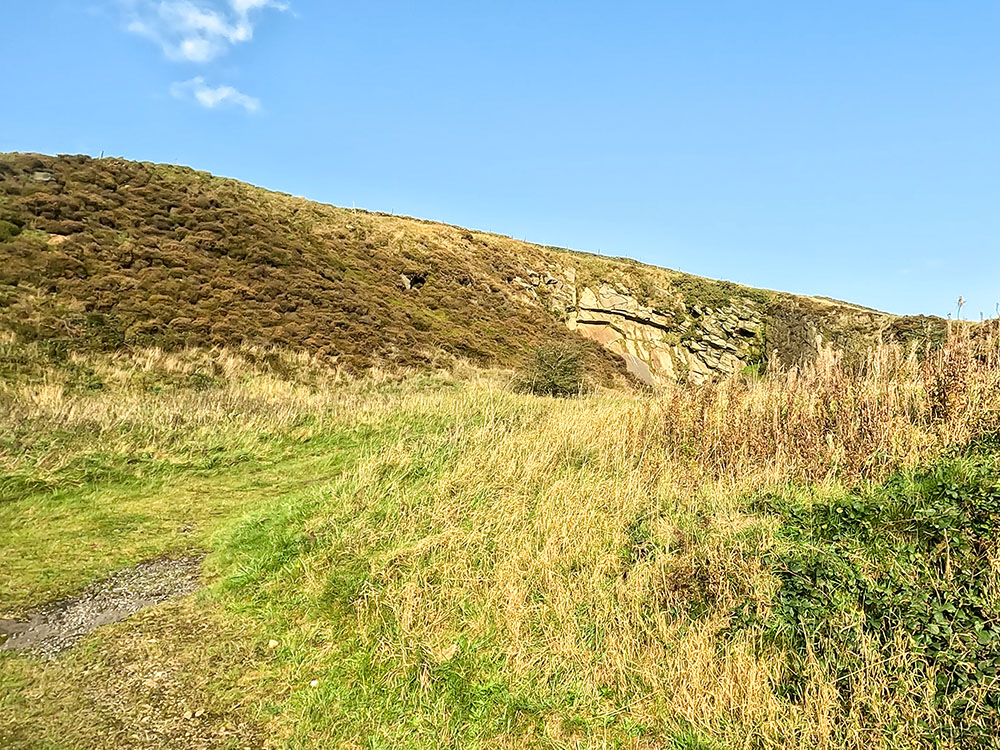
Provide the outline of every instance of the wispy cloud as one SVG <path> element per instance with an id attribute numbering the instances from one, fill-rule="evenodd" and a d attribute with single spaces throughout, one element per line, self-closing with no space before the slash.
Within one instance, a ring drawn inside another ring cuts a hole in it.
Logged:
<path id="1" fill-rule="evenodd" d="M 155 42 L 170 61 L 205 65 L 224 55 L 234 46 L 251 40 L 261 12 L 268 9 L 284 11 L 289 7 L 283 0 L 113 0 L 121 9 L 126 30 Z M 260 101 L 228 85 L 212 86 L 201 76 L 171 85 L 171 93 L 175 98 L 192 100 L 209 109 L 238 106 L 248 112 L 260 110 Z"/>
<path id="2" fill-rule="evenodd" d="M 120 0 L 124 9 L 127 31 L 149 38 L 159 45 L 170 60 L 198 63 L 207 63 L 223 55 L 234 45 L 251 40 L 259 12 L 266 9 L 287 10 L 287 4 L 277 0 L 162 0 Z"/>
<path id="3" fill-rule="evenodd" d="M 244 94 L 231 86 L 220 86 L 214 87 L 208 84 L 205 79 L 199 76 L 188 81 L 176 83 L 171 86 L 171 93 L 175 98 L 194 101 L 206 108 L 213 109 L 228 106 L 242 107 L 248 112 L 257 112 L 260 108 L 260 101 L 254 97 Z"/>

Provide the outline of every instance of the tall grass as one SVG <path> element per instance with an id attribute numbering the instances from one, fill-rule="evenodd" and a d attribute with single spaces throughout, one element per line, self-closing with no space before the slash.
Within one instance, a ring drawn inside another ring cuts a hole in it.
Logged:
<path id="1" fill-rule="evenodd" d="M 1000 422 L 1000 342 L 994 330 L 954 326 L 942 348 L 923 350 L 886 342 L 872 348 L 861 361 L 847 366 L 840 352 L 823 346 L 815 362 L 801 367 L 769 369 L 762 378 L 733 378 L 698 389 L 668 388 L 662 396 L 662 418 L 667 450 L 720 477 L 757 477 L 762 481 L 837 479 L 849 483 L 883 478 L 890 470 L 913 463 L 946 446 L 964 445 L 995 432 Z"/>
<path id="2" fill-rule="evenodd" d="M 292 747 L 393 743 L 403 746 L 692 746 L 712 742 L 731 748 L 922 747 L 940 729 L 942 747 L 975 746 L 948 732 L 955 724 L 910 634 L 861 631 L 843 673 L 832 670 L 818 638 L 797 649 L 769 635 L 790 555 L 818 550 L 819 541 L 790 539 L 780 503 L 811 509 L 851 502 L 852 493 L 934 460 L 948 449 L 984 442 L 1000 428 L 1000 355 L 995 332 L 955 327 L 943 349 L 918 352 L 883 344 L 856 366 L 825 349 L 815 364 L 693 388 L 677 387 L 642 396 L 605 392 L 578 399 L 540 398 L 515 392 L 496 373 L 348 379 L 314 359 L 257 350 L 134 354 L 39 365 L 34 376 L 8 380 L 0 392 L 8 436 L 0 456 L 4 471 L 58 480 L 76 455 L 147 452 L 184 463 L 208 445 L 283 465 L 262 435 L 340 457 L 336 473 L 312 477 L 308 463 L 296 463 L 297 489 L 280 494 L 262 485 L 260 506 L 216 532 L 211 563 L 239 626 L 291 644 L 283 660 L 254 665 L 273 682 L 288 681 L 287 701 L 267 711 L 269 736 Z M 996 544 L 987 551 L 986 590 L 1000 591 Z M 860 559 L 849 562 L 874 576 L 897 561 Z M 100 389 L 80 389 L 81 368 L 101 382 Z M 320 685 L 307 693 L 294 687 L 315 677 Z M 800 687 L 793 697 L 784 690 L 792 676 Z"/>

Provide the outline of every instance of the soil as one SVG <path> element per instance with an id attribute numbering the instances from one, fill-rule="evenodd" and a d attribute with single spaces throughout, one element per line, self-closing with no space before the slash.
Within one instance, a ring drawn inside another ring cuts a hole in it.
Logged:
<path id="1" fill-rule="evenodd" d="M 120 621 L 145 608 L 192 593 L 199 587 L 201 556 L 174 559 L 162 558 L 141 563 L 89 587 L 77 596 L 53 602 L 33 610 L 20 620 L 0 619 L 0 650 L 28 650 L 44 655 L 54 655 L 72 646 L 87 633 L 99 627 Z"/>

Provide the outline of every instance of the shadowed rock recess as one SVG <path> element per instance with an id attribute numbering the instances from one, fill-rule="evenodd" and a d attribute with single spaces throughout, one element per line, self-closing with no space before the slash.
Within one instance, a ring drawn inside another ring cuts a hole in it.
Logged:
<path id="1" fill-rule="evenodd" d="M 515 367 L 539 344 L 576 341 L 586 350 L 590 377 L 608 385 L 634 379 L 653 386 L 679 380 L 701 383 L 776 359 L 787 365 L 809 360 L 823 341 L 857 354 L 879 338 L 934 340 L 943 334 L 940 319 L 899 317 L 832 300 L 760 290 L 637 263 L 522 242 L 506 237 L 409 218 L 331 207 L 180 167 L 76 156 L 0 155 L 0 326 L 25 341 L 41 340 L 58 350 L 155 346 L 164 348 L 248 344 L 301 348 L 331 359 L 349 371 L 376 366 L 435 367 L 457 357 L 485 366 Z"/>

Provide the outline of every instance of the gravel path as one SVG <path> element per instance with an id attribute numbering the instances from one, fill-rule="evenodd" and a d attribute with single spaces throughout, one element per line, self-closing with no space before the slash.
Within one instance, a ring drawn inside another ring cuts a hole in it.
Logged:
<path id="1" fill-rule="evenodd" d="M 140 563 L 86 589 L 78 596 L 54 602 L 29 612 L 26 620 L 0 620 L 0 650 L 28 650 L 50 656 L 73 646 L 82 636 L 101 626 L 121 621 L 137 611 L 194 592 L 199 584 L 201 556 L 176 559 L 158 559 Z"/>

